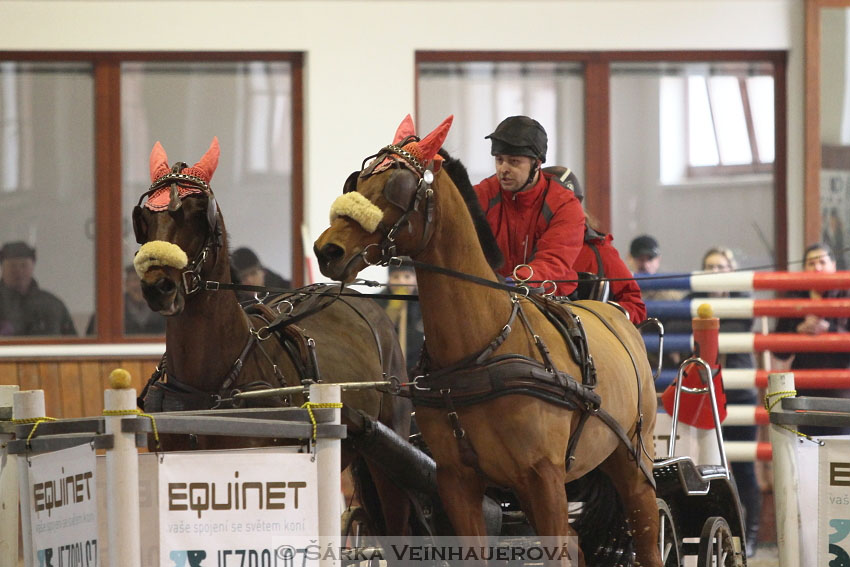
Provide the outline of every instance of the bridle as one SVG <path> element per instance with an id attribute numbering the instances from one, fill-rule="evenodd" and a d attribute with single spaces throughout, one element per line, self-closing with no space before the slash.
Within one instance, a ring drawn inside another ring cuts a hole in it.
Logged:
<path id="1" fill-rule="evenodd" d="M 416 156 L 404 149 L 404 145 L 412 141 L 418 141 L 417 137 L 410 137 L 397 144 L 387 145 L 377 153 L 364 159 L 364 166 L 369 159 L 372 163 L 349 176 L 343 189 L 343 194 L 356 190 L 357 179 L 366 179 L 377 172 L 373 171 L 387 159 L 402 167 L 396 167 L 383 187 L 383 196 L 390 203 L 403 211 L 400 217 L 390 227 L 379 221 L 376 231 L 383 235 L 381 242 L 369 244 L 356 258 L 361 258 L 368 265 L 388 265 L 391 259 L 397 256 L 396 239 L 399 233 L 406 225 L 412 230 L 410 223 L 412 215 L 419 214 L 422 218 L 422 230 L 418 244 L 408 255 L 415 256 L 425 248 L 433 235 L 434 223 L 435 196 L 431 186 L 434 181 L 433 165 L 424 166 Z M 369 252 L 373 247 L 377 247 L 380 255 L 377 261 L 369 260 Z"/>
<path id="2" fill-rule="evenodd" d="M 200 193 L 207 197 L 206 223 L 207 229 L 203 244 L 180 275 L 185 295 L 191 295 L 201 290 L 203 283 L 201 272 L 207 259 L 224 245 L 222 229 L 218 221 L 218 209 L 216 200 L 209 184 L 201 178 L 179 172 L 188 166 L 182 162 L 174 163 L 170 172 L 156 179 L 145 193 L 141 195 L 132 213 L 132 219 L 135 237 L 139 244 L 144 244 L 148 241 L 147 234 L 147 226 L 142 213 L 142 202 L 162 188 L 170 186 L 169 214 L 174 215 L 183 206 L 179 191 L 180 186 L 194 190 L 181 198 Z"/>

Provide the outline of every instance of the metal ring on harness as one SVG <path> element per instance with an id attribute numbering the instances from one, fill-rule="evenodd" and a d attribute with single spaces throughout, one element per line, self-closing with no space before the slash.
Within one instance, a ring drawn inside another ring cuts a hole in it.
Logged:
<path id="1" fill-rule="evenodd" d="M 528 281 L 533 277 L 534 271 L 530 265 L 526 264 L 519 264 L 513 269 L 512 274 L 513 279 L 519 283 L 523 284 Z M 526 268 L 530 271 L 528 277 L 524 278 L 519 277 L 517 271 L 522 268 Z"/>
<path id="2" fill-rule="evenodd" d="M 371 262 L 367 257 L 368 252 L 371 247 L 378 248 L 380 246 L 376 243 L 369 243 L 360 254 L 364 262 L 368 266 L 374 266 L 381 265 L 381 261 L 380 259 L 376 262 Z"/>
<path id="3" fill-rule="evenodd" d="M 554 296 L 554 295 L 557 290 L 557 284 L 552 280 L 544 280 L 541 285 L 543 290 L 542 295 L 545 297 L 550 297 Z M 551 284 L 552 288 L 551 291 L 546 291 L 547 284 Z"/>
<path id="4" fill-rule="evenodd" d="M 271 337 L 272 333 L 267 325 L 255 330 L 253 328 L 249 331 L 260 341 L 264 341 Z"/>
<path id="5" fill-rule="evenodd" d="M 286 299 L 279 302 L 276 307 L 277 314 L 282 314 L 288 316 L 293 312 L 294 308 L 294 304 L 290 300 Z M 282 313 L 282 308 L 284 304 L 288 305 L 288 309 L 287 309 L 286 313 Z"/>
<path id="6" fill-rule="evenodd" d="M 257 303 L 263 303 L 264 300 L 269 297 L 270 293 L 268 292 L 262 292 L 262 298 L 260 298 L 260 296 L 261 292 L 255 292 L 254 294 L 254 298 Z"/>

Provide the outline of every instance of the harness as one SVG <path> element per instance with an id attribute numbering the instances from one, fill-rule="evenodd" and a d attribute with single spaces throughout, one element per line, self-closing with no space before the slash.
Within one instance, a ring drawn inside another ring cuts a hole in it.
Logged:
<path id="1" fill-rule="evenodd" d="M 507 322 L 496 336 L 480 351 L 446 368 L 431 369 L 426 344 L 420 362 L 420 373 L 409 393 L 414 404 L 428 407 L 445 408 L 464 463 L 481 473 L 477 455 L 460 422 L 456 408 L 473 405 L 505 395 L 525 394 L 580 412 L 579 421 L 567 447 L 566 466 L 568 471 L 575 460 L 574 452 L 587 419 L 592 415 L 602 420 L 627 448 L 650 484 L 655 487 L 654 476 L 640 457 L 644 449 L 641 434 L 643 416 L 639 415 L 635 434 L 639 442 L 634 443 L 613 416 L 602 408 L 602 400 L 595 391 L 596 371 L 581 321 L 566 304 L 528 293 L 527 287 L 511 288 L 512 309 Z M 356 259 L 361 257 L 368 264 L 401 263 L 395 258 L 396 248 L 393 237 L 416 211 L 422 215 L 423 227 L 419 243 L 412 256 L 424 249 L 433 233 L 433 173 L 417 161 L 412 161 L 399 146 L 386 146 L 360 174 L 360 179 L 372 175 L 376 166 L 391 158 L 401 165 L 383 188 L 383 196 L 404 212 L 390 229 L 378 227 L 385 236 L 381 243 L 369 245 Z M 581 381 L 554 366 L 546 343 L 532 328 L 523 308 L 523 298 L 518 292 L 524 293 L 559 331 L 568 347 L 572 358 L 581 370 Z M 532 336 L 542 361 L 516 354 L 492 356 L 509 335 L 517 317 Z M 416 261 L 407 261 L 415 267 L 481 283 L 490 287 L 506 287 L 500 284 L 444 268 Z M 594 312 L 631 355 L 638 384 L 638 409 L 641 399 L 638 367 L 631 353 L 614 329 Z M 367 254 L 371 245 L 379 247 L 380 259 L 376 262 L 369 261 Z M 346 185 L 344 192 L 355 190 L 356 178 L 352 175 Z M 424 210 L 419 209 L 424 201 Z"/>

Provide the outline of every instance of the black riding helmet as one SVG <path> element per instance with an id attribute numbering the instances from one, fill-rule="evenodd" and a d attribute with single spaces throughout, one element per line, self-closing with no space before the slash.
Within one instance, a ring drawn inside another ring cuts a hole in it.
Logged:
<path id="1" fill-rule="evenodd" d="M 568 168 L 561 166 L 548 166 L 541 171 L 551 174 L 559 184 L 572 191 L 580 202 L 583 202 L 584 192 L 575 173 Z"/>
<path id="2" fill-rule="evenodd" d="M 529 117 L 520 115 L 506 118 L 499 124 L 494 132 L 484 138 L 491 139 L 491 155 L 517 155 L 526 156 L 538 159 L 545 163 L 548 139 L 544 128 L 535 120 Z"/>

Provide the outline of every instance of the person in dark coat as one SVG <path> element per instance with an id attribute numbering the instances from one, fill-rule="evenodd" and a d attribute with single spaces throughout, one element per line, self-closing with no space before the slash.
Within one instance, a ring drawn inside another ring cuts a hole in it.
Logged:
<path id="1" fill-rule="evenodd" d="M 64 303 L 53 294 L 40 288 L 33 276 L 36 259 L 36 250 L 23 241 L 5 243 L 0 250 L 0 316 L 0 336 L 24 336 L 76 335 L 76 330 L 72 319 Z"/>
<path id="2" fill-rule="evenodd" d="M 846 352 L 825 353 L 821 352 L 802 352 L 794 353 L 773 353 L 776 369 L 787 368 L 791 370 L 802 369 L 845 369 L 850 367 L 850 353 Z M 801 318 L 779 318 L 775 331 L 779 333 L 796 333 L 813 336 L 829 333 L 846 333 L 850 327 L 847 317 L 821 317 L 814 315 L 807 315 Z M 832 273 L 838 271 L 833 249 L 827 243 L 816 243 L 807 247 L 804 256 L 804 270 L 809 272 Z M 801 291 L 789 292 L 785 297 L 807 299 L 834 298 L 849 298 L 850 292 L 846 288 L 821 291 Z M 815 436 L 849 434 L 850 428 L 842 428 L 802 426 L 797 429 L 806 434 Z M 846 396 L 846 391 L 840 392 L 797 388 L 797 396 Z"/>
<path id="3" fill-rule="evenodd" d="M 275 272 L 263 266 L 258 257 L 250 248 L 240 247 L 233 252 L 230 257 L 232 279 L 234 283 L 282 289 L 291 289 L 291 282 Z M 238 291 L 237 295 L 240 301 L 254 301 L 255 292 Z"/>

